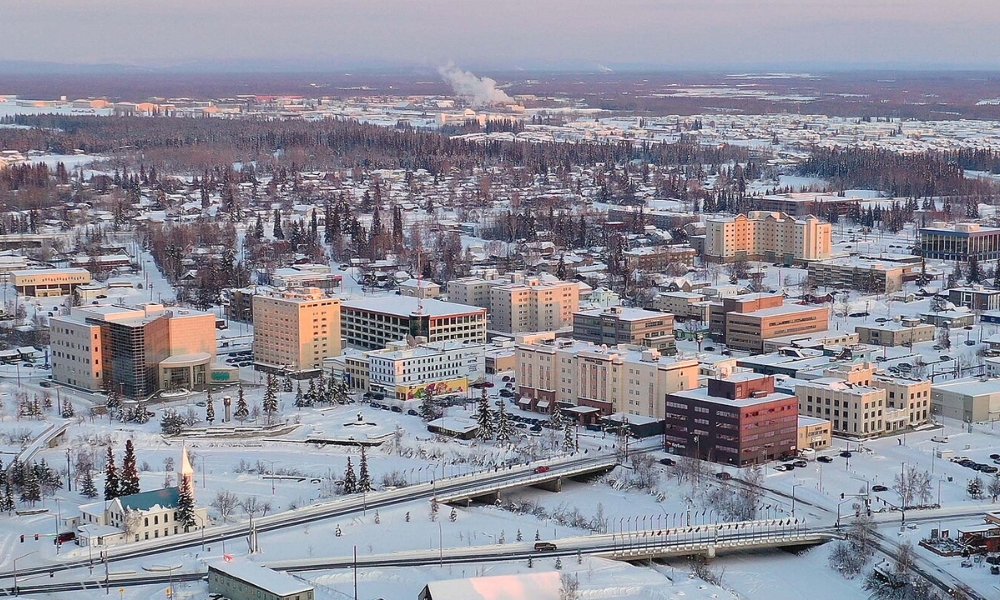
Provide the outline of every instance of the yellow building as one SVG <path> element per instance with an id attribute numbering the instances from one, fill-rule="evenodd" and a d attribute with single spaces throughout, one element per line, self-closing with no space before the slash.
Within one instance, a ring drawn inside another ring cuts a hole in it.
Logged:
<path id="1" fill-rule="evenodd" d="M 91 282 L 91 273 L 84 268 L 68 268 L 66 269 L 33 269 L 13 271 L 10 274 L 11 280 L 18 294 L 39 297 L 61 296 L 71 294 L 77 287 Z"/>
<path id="2" fill-rule="evenodd" d="M 728 262 L 740 257 L 790 263 L 826 259 L 830 257 L 831 247 L 832 225 L 811 215 L 797 219 L 782 213 L 752 211 L 745 215 L 737 215 L 733 217 L 711 217 L 706 219 L 705 256 L 710 260 Z"/>
<path id="3" fill-rule="evenodd" d="M 799 404 L 800 414 L 830 420 L 834 433 L 854 437 L 868 437 L 882 434 L 886 430 L 887 410 L 887 391 L 874 386 L 874 368 L 868 363 L 842 364 L 826 370 L 823 377 L 797 384 L 795 389 Z"/>
<path id="4" fill-rule="evenodd" d="M 252 303 L 254 330 L 254 340 L 253 344 L 255 368 L 270 372 L 310 370 L 320 368 L 325 358 L 340 355 L 342 350 L 341 333 L 341 303 L 339 299 L 328 297 L 318 288 L 305 288 L 300 290 L 277 292 L 255 296 Z"/>
<path id="5" fill-rule="evenodd" d="M 809 448 L 816 450 L 821 450 L 827 448 L 831 445 L 832 439 L 831 422 L 825 419 L 801 415 L 798 418 L 797 450 Z"/>
<path id="6" fill-rule="evenodd" d="M 657 350 L 623 344 L 611 347 L 598 346 L 591 343 L 567 340 L 556 340 L 545 343 L 516 345 L 515 374 L 523 408 L 551 413 L 555 406 L 579 406 L 593 408 L 602 416 L 618 413 L 664 419 L 666 394 L 698 387 L 699 365 L 698 360 L 663 357 Z"/>

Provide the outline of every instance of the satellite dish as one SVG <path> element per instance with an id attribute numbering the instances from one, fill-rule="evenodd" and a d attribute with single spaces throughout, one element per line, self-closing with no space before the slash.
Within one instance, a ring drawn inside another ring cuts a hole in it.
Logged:
<path id="1" fill-rule="evenodd" d="M 408 347 L 412 348 L 416 346 L 416 341 L 413 335 L 409 334 L 407 334 L 405 339 Z"/>

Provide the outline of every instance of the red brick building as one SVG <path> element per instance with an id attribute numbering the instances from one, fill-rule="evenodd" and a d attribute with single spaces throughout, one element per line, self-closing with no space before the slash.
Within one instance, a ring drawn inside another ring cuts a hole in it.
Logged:
<path id="1" fill-rule="evenodd" d="M 773 376 L 750 373 L 739 373 L 727 378 L 709 379 L 707 388 L 678 391 L 666 395 L 665 420 L 665 445 L 674 452 L 720 463 L 744 465 L 768 461 L 795 450 L 797 442 L 798 404 L 796 396 L 775 392 Z"/>

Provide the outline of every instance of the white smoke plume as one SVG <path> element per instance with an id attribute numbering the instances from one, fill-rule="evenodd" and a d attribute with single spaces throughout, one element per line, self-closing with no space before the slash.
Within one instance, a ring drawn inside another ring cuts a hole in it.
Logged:
<path id="1" fill-rule="evenodd" d="M 514 100 L 507 94 L 496 87 L 496 81 L 488 77 L 479 78 L 470 72 L 461 69 L 449 61 L 449 64 L 439 68 L 439 73 L 451 86 L 455 94 L 463 98 L 473 107 L 484 107 L 493 104 L 513 104 Z"/>

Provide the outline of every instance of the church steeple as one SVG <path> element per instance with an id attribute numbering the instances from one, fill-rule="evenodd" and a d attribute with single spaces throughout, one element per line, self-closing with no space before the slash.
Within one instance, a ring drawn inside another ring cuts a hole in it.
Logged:
<path id="1" fill-rule="evenodd" d="M 178 481 L 180 485 L 185 479 L 187 481 L 188 487 L 191 491 L 192 499 L 194 495 L 194 470 L 191 464 L 186 447 L 183 447 Z"/>

